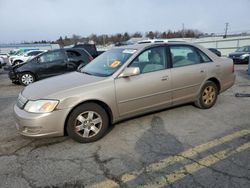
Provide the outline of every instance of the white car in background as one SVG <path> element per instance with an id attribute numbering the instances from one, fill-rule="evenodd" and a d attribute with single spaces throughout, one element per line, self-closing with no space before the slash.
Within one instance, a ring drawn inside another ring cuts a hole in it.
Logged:
<path id="1" fill-rule="evenodd" d="M 176 38 L 170 39 L 163 39 L 157 38 L 159 39 L 148 39 L 142 40 L 137 42 L 137 44 L 141 44 L 154 43 L 160 43 L 175 42 L 185 42 L 185 40 L 177 38 L 175 39 Z"/>
<path id="2" fill-rule="evenodd" d="M 0 53 L 0 58 L 7 59 L 8 58 L 8 54 L 6 53 Z"/>
<path id="3" fill-rule="evenodd" d="M 46 52 L 46 50 L 33 50 L 29 51 L 24 53 L 24 54 L 17 56 L 12 56 L 9 60 L 10 65 L 16 65 L 27 61 L 42 53 Z"/>
<path id="4" fill-rule="evenodd" d="M 0 53 L 0 60 L 1 58 L 0 63 L 1 63 L 0 68 L 4 65 L 3 64 L 5 65 L 8 60 L 8 56 L 9 57 L 7 53 Z M 2 66 L 1 67 L 1 65 L 2 65 Z"/>
<path id="5" fill-rule="evenodd" d="M 1 56 L 0 58 L 0 68 L 1 68 L 6 64 L 3 58 Z"/>

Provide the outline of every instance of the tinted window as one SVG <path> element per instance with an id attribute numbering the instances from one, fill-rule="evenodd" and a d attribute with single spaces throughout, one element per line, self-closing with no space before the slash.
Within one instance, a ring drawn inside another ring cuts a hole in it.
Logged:
<path id="1" fill-rule="evenodd" d="M 41 51 L 33 51 L 35 52 L 31 52 L 27 55 L 30 56 L 35 56 L 43 52 Z"/>
<path id="2" fill-rule="evenodd" d="M 246 52 L 250 51 L 250 47 L 246 46 L 244 46 L 239 48 L 235 51 L 238 52 Z"/>
<path id="3" fill-rule="evenodd" d="M 50 52 L 46 53 L 41 56 L 40 57 L 40 62 L 42 63 L 46 62 L 50 62 L 59 60 L 63 60 L 64 58 L 64 52 L 62 51 L 53 51 L 55 52 Z"/>
<path id="4" fill-rule="evenodd" d="M 96 48 L 96 46 L 92 44 L 78 44 L 80 45 L 76 45 L 72 48 L 82 48 L 86 50 L 89 54 L 93 56 L 97 56 L 98 54 Z"/>
<path id="5" fill-rule="evenodd" d="M 165 47 L 158 47 L 156 48 L 152 48 L 145 51 L 140 54 L 130 65 L 130 67 L 138 67 L 140 68 L 140 72 L 143 73 L 151 72 L 165 69 L 166 62 L 165 53 Z"/>
<path id="6" fill-rule="evenodd" d="M 179 46 L 170 46 L 171 57 L 172 59 L 173 67 L 178 67 L 185 66 L 189 65 L 198 64 L 201 62 L 200 56 L 199 55 L 193 47 L 189 46 L 181 46 L 177 45 Z"/>
<path id="7" fill-rule="evenodd" d="M 69 50 L 67 51 L 67 55 L 69 58 L 73 58 L 81 56 L 81 54 L 80 53 L 76 51 Z"/>

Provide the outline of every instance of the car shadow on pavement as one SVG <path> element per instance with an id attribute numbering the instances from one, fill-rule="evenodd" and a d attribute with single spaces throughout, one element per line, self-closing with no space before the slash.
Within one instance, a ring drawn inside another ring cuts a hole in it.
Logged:
<path id="1" fill-rule="evenodd" d="M 141 137 L 137 142 L 135 146 L 135 150 L 136 152 L 137 150 L 141 157 L 141 160 L 145 162 L 145 163 L 149 163 L 159 159 L 163 157 L 165 157 L 179 153 L 184 150 L 183 144 L 173 135 L 167 132 L 164 126 L 164 122 L 163 119 L 156 115 L 155 114 L 152 118 L 151 122 L 150 127 Z"/>

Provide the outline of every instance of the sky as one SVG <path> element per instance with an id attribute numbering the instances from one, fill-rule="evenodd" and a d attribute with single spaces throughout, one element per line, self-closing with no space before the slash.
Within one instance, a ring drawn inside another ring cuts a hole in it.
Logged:
<path id="1" fill-rule="evenodd" d="M 66 36 L 70 37 L 74 34 L 82 36 L 87 36 L 93 33 L 98 34 L 113 34 L 127 32 L 132 33 L 138 31 L 143 33 L 149 31 L 153 31 L 182 30 L 182 23 L 186 29 L 197 29 L 205 33 L 223 33 L 225 28 L 225 23 L 229 21 L 229 32 L 250 31 L 250 0 L 0 0 L 0 43 L 14 43 L 26 41 L 47 40 L 55 40 L 62 36 Z"/>

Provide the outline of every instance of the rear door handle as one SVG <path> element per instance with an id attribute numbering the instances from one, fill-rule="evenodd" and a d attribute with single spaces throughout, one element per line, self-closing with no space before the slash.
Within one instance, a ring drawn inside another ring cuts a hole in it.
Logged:
<path id="1" fill-rule="evenodd" d="M 204 70 L 200 70 L 200 73 L 204 73 L 205 71 Z"/>
<path id="2" fill-rule="evenodd" d="M 168 79 L 169 77 L 168 76 L 164 76 L 160 79 L 163 81 L 169 80 Z"/>

